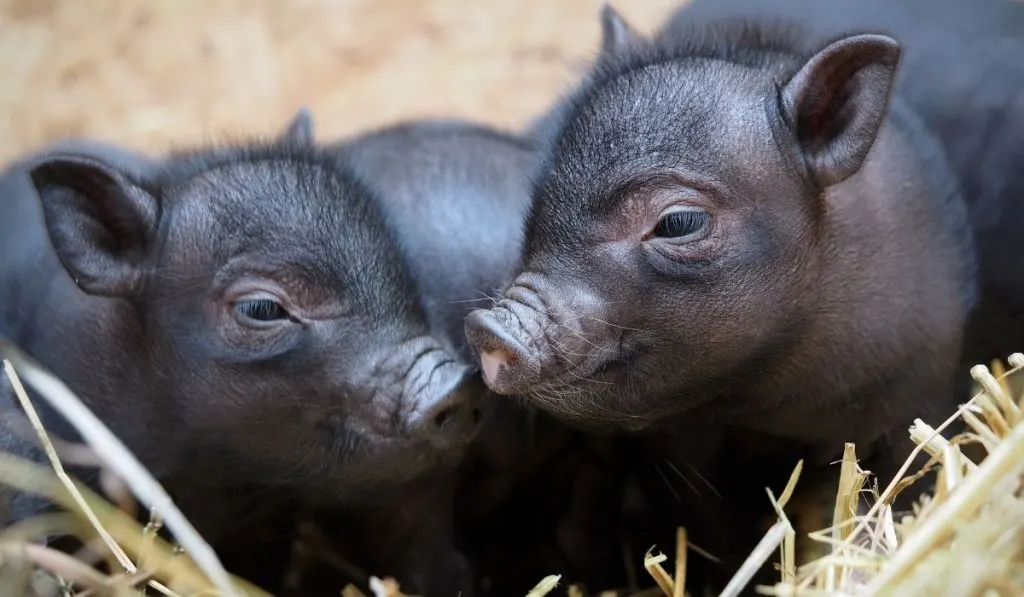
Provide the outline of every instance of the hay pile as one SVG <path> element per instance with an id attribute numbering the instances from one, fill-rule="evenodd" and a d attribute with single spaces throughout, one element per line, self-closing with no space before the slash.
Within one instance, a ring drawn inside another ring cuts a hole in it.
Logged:
<path id="1" fill-rule="evenodd" d="M 796 533 L 784 509 L 799 479 L 799 464 L 778 500 L 767 491 L 779 517 L 722 594 L 735 595 L 747 585 L 757 569 L 777 553 L 781 581 L 772 587 L 756 587 L 761 594 L 783 597 L 810 597 L 911 596 L 948 597 L 1024 595 L 1024 353 L 1009 356 L 1010 371 L 997 361 L 990 369 L 980 364 L 970 371 L 977 385 L 975 396 L 935 429 L 919 418 L 908 431 L 916 447 L 897 476 L 881 492 L 865 489 L 869 475 L 858 467 L 854 444 L 847 444 L 842 462 L 831 527 L 809 533 L 808 538 L 819 544 L 824 555 L 797 567 Z M 648 557 L 645 563 L 663 593 L 677 597 L 684 595 L 685 555 L 679 560 L 674 579 L 661 566 L 666 556 Z M 891 505 L 898 493 L 936 472 L 935 493 L 922 496 L 911 513 L 897 521 Z M 969 430 L 948 440 L 940 434 L 960 419 Z M 923 468 L 911 473 L 911 464 L 922 451 L 930 457 Z M 685 554 L 685 531 L 680 529 L 676 552 Z M 862 513 L 864 492 L 872 506 Z M 973 461 L 964 452 L 979 452 L 982 456 Z"/>
<path id="2" fill-rule="evenodd" d="M 776 558 L 782 581 L 771 587 L 757 587 L 761 594 L 783 596 L 917 596 L 1024 595 L 1024 353 L 1008 358 L 1009 372 L 1000 363 L 972 368 L 978 394 L 937 428 L 917 419 L 909 431 L 917 447 L 902 470 L 883 491 L 870 490 L 870 510 L 859 506 L 869 475 L 857 466 L 855 445 L 846 445 L 831 527 L 807 534 L 823 555 L 798 566 L 796 532 L 785 510 L 799 481 L 799 464 L 779 497 L 767 493 L 779 517 L 722 594 L 737 595 L 761 565 Z M 50 468 L 10 454 L 0 454 L 0 484 L 46 497 L 68 510 L 27 520 L 0 531 L 0 595 L 126 597 L 138 595 L 143 586 L 167 596 L 209 595 L 266 597 L 266 593 L 226 572 L 206 543 L 132 454 L 92 415 L 62 383 L 12 345 L 0 340 L 5 374 L 43 444 Z M 109 467 L 104 484 L 116 505 L 84 487 L 64 473 L 62 459 L 84 459 L 72 446 L 55 444 L 48 438 L 22 385 L 22 378 L 74 424 L 99 459 Z M 644 594 L 680 597 L 686 594 L 686 530 L 679 528 L 673 575 L 665 570 L 666 555 L 647 554 L 643 563 L 655 586 Z M 890 505 L 899 492 L 933 472 L 937 474 L 936 492 L 919 500 L 912 514 L 898 520 Z M 68 555 L 40 544 L 38 538 L 55 534 L 71 534 L 87 544 L 80 553 Z M 400 587 L 391 579 L 370 578 L 369 586 L 376 597 L 402 597 Z M 558 594 L 559 575 L 543 578 L 527 597 Z M 152 512 L 150 524 L 142 526 L 135 522 L 133 495 Z M 969 431 L 947 440 L 940 434 L 959 418 Z M 909 467 L 920 451 L 931 457 L 921 470 L 911 473 Z M 182 546 L 171 545 L 156 534 L 165 524 Z M 116 573 L 108 576 L 96 571 L 92 564 L 105 560 Z M 339 592 L 345 597 L 362 597 L 360 590 L 350 586 Z M 582 595 L 576 586 L 565 589 L 570 596 Z M 984 456 L 968 458 L 972 450 L 979 450 Z"/>

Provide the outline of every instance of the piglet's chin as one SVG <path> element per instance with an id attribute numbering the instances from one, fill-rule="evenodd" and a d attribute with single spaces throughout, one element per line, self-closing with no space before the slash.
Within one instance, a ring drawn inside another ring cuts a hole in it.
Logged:
<path id="1" fill-rule="evenodd" d="M 516 331 L 492 311 L 478 310 L 469 314 L 466 321 L 467 338 L 479 353 L 483 378 L 488 387 L 497 394 L 507 395 L 522 392 L 539 378 L 540 368 L 537 361 L 517 338 Z"/>

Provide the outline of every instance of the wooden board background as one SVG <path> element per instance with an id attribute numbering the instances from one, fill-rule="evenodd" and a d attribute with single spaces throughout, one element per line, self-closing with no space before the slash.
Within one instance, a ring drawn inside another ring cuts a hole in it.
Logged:
<path id="1" fill-rule="evenodd" d="M 188 144 L 278 131 L 300 105 L 309 105 L 316 119 L 318 138 L 334 137 L 400 119 L 424 116 L 461 116 L 509 128 L 520 125 L 547 107 L 573 80 L 575 67 L 594 56 L 599 39 L 598 0 L 0 0 L 0 115 L 0 161 L 60 137 L 88 135 L 152 151 Z M 640 31 L 651 32 L 681 0 L 618 0 L 614 6 Z"/>

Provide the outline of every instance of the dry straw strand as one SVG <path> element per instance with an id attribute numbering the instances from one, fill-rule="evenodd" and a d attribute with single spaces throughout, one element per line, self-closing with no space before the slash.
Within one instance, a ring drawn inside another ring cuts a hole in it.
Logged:
<path id="1" fill-rule="evenodd" d="M 811 539 L 832 545 L 832 553 L 797 568 L 795 580 L 785 578 L 775 587 L 757 589 L 764 594 L 797 597 L 860 597 L 870 595 L 940 595 L 947 596 L 1020 594 L 1024 583 L 1024 550 L 1019 546 L 1024 530 L 1020 523 L 1024 502 L 1018 494 L 1024 487 L 1024 417 L 1017 416 L 1024 398 L 1008 378 L 1024 371 L 1024 355 L 1016 353 L 1007 360 L 1014 369 L 1006 373 L 999 362 L 993 364 L 992 374 L 982 367 L 971 370 L 981 391 L 936 429 L 917 419 L 909 434 L 917 446 L 866 515 L 858 516 L 846 506 L 851 495 L 849 477 L 838 485 L 835 524 L 829 529 L 807 534 Z M 891 498 L 933 468 L 939 472 L 934 492 L 914 505 L 914 514 L 895 524 Z M 959 417 L 974 431 L 948 440 L 940 434 Z M 974 462 L 960 450 L 964 442 L 982 443 L 988 455 Z M 845 457 L 846 471 L 856 471 L 857 484 L 862 484 L 864 477 L 848 449 Z M 928 452 L 930 459 L 917 473 L 907 473 L 920 451 Z"/>
<path id="2" fill-rule="evenodd" d="M 914 423 L 909 432 L 912 440 L 917 444 L 924 445 L 924 449 L 930 456 L 938 458 L 943 456 L 948 448 L 952 445 L 950 441 L 940 435 L 935 430 L 920 419 L 915 419 Z M 977 469 L 977 464 L 964 457 L 961 462 L 971 471 Z"/>
<path id="3" fill-rule="evenodd" d="M 74 509 L 74 503 L 50 468 L 24 458 L 0 452 L 0 482 L 24 492 L 40 495 L 52 502 L 67 509 Z M 136 521 L 107 502 L 83 485 L 81 490 L 86 501 L 96 513 L 101 522 L 130 554 L 139 555 L 143 538 L 143 529 Z M 164 564 L 154 572 L 156 577 L 168 579 L 169 584 L 173 586 L 180 585 L 188 591 L 194 591 L 209 584 L 209 580 L 189 557 L 174 556 L 174 548 L 161 538 L 154 538 L 154 548 L 164 557 Z M 266 597 L 263 592 L 242 581 L 237 581 L 242 583 L 249 594 Z M 149 585 L 167 595 L 177 595 L 152 581 Z"/>
<path id="4" fill-rule="evenodd" d="M 796 534 L 791 525 L 783 540 L 780 554 L 782 582 L 792 582 L 796 575 Z M 795 492 L 803 467 L 803 460 L 800 458 L 777 501 L 773 500 L 773 504 L 780 518 L 785 518 L 784 509 Z M 768 490 L 769 499 L 772 499 L 772 491 Z"/>
<path id="5" fill-rule="evenodd" d="M 1000 383 L 985 365 L 978 365 L 971 368 L 971 372 L 972 378 L 981 385 L 990 398 L 994 401 L 1009 420 L 1008 425 L 1014 425 L 1021 420 L 1021 409 L 1010 399 L 1005 385 Z"/>
<path id="6" fill-rule="evenodd" d="M 56 474 L 86 518 L 106 545 L 115 556 L 120 564 L 129 572 L 136 572 L 135 566 L 114 539 L 98 520 L 95 514 L 85 501 L 81 493 L 66 472 L 35 409 L 10 361 L 5 359 L 3 363 L 5 372 L 12 385 L 14 392 L 38 436 Z"/>
<path id="7" fill-rule="evenodd" d="M 780 547 L 787 534 L 792 528 L 788 520 L 783 519 L 776 522 L 764 536 L 731 579 L 721 593 L 719 597 L 734 597 L 740 594 L 757 572 L 770 558 L 773 552 Z"/>
<path id="8" fill-rule="evenodd" d="M 864 515 L 851 535 L 858 536 L 866 530 L 870 520 L 876 519 L 884 505 L 890 503 L 904 477 L 917 457 L 925 448 L 924 444 L 919 443 L 911 452 L 885 489 L 875 502 L 866 515 Z M 961 407 L 934 430 L 934 437 L 940 434 L 957 420 L 974 401 L 976 397 Z"/>
<path id="9" fill-rule="evenodd" d="M 989 496 L 986 490 L 992 488 L 1001 480 L 1012 474 L 1019 475 L 1024 467 L 1024 425 L 1018 425 L 1010 433 L 986 458 L 973 474 L 966 476 L 955 492 L 951 493 L 919 527 L 905 541 L 903 546 L 883 569 L 870 586 L 869 595 L 883 595 L 918 562 L 943 538 L 954 531 L 953 526 L 980 506 Z"/>
<path id="10" fill-rule="evenodd" d="M 684 597 L 685 593 L 685 589 L 687 548 L 687 535 L 685 527 L 677 527 L 677 544 L 674 585 L 673 597 Z"/>
<path id="11" fill-rule="evenodd" d="M 851 443 L 845 443 L 840 475 L 833 515 L 833 538 L 838 541 L 844 541 L 850 535 L 850 528 L 843 524 L 856 512 L 856 503 L 860 487 L 863 482 L 863 477 L 857 474 L 857 463 L 855 446 Z"/>
<path id="12" fill-rule="evenodd" d="M 644 563 L 644 567 L 653 578 L 664 595 L 671 597 L 674 592 L 672 579 L 660 564 L 668 559 L 666 555 L 660 554 L 656 556 L 651 555 L 651 550 L 645 554 Z"/>
<path id="13" fill-rule="evenodd" d="M 527 593 L 526 597 L 543 597 L 556 588 L 561 578 L 561 575 L 549 575 L 540 581 L 531 591 Z"/>
<path id="14" fill-rule="evenodd" d="M 108 465 L 129 482 L 139 499 L 150 508 L 154 508 L 163 513 L 167 526 L 173 531 L 180 544 L 189 552 L 196 563 L 209 577 L 223 597 L 234 597 L 236 592 L 229 575 L 213 550 L 176 506 L 163 488 L 127 448 L 81 401 L 63 382 L 5 339 L 0 338 L 0 353 L 22 371 L 21 376 L 73 425 L 86 441 Z"/>

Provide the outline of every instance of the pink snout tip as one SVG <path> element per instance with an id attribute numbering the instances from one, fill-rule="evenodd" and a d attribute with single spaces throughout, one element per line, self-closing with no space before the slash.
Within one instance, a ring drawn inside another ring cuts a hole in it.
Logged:
<path id="1" fill-rule="evenodd" d="M 484 351 L 481 355 L 481 366 L 485 382 L 489 385 L 493 385 L 499 374 L 503 368 L 512 365 L 514 361 L 514 357 L 504 350 L 499 349 Z"/>
<path id="2" fill-rule="evenodd" d="M 531 354 L 494 313 L 478 309 L 468 315 L 465 328 L 468 340 L 477 352 L 483 381 L 496 394 L 509 395 L 519 392 L 532 380 L 539 375 L 539 363 L 531 359 Z"/>

